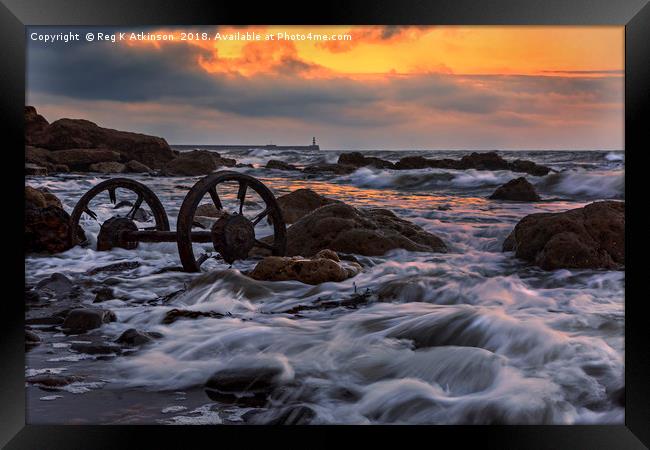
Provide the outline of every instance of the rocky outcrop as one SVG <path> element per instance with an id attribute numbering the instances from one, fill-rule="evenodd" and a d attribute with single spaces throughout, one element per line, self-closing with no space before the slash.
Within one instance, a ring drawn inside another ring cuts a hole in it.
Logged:
<path id="1" fill-rule="evenodd" d="M 503 245 L 503 251 L 514 251 L 516 257 L 532 263 L 546 270 L 552 270 L 562 268 L 591 269 L 623 269 L 625 262 L 625 209 L 624 202 L 604 201 L 592 203 L 584 207 L 558 213 L 539 213 L 526 216 L 516 226 Z"/>
<path id="2" fill-rule="evenodd" d="M 32 146 L 54 151 L 73 149 L 107 149 L 116 152 L 120 155 L 120 162 L 135 160 L 153 168 L 160 168 L 174 157 L 172 150 L 163 138 L 136 133 L 104 128 L 88 120 L 63 118 L 49 124 L 32 106 L 25 106 L 25 136 L 26 144 Z M 104 161 L 114 161 L 110 159 Z"/>
<path id="3" fill-rule="evenodd" d="M 277 160 L 269 160 L 266 165 L 265 167 L 268 169 L 282 170 L 293 171 L 300 170 L 299 168 L 294 165 L 281 161 Z"/>
<path id="4" fill-rule="evenodd" d="M 394 163 L 374 157 L 367 157 L 359 152 L 353 152 L 351 153 L 344 153 L 340 155 L 337 162 L 339 165 L 350 166 L 357 168 L 367 166 L 383 169 L 394 169 L 395 167 Z"/>
<path id="5" fill-rule="evenodd" d="M 332 164 L 324 163 L 319 163 L 306 166 L 303 170 L 304 173 L 311 174 L 319 174 L 325 172 L 330 172 L 338 175 L 342 175 L 349 174 L 353 172 L 358 169 L 356 167 L 349 165 Z"/>
<path id="6" fill-rule="evenodd" d="M 531 161 L 523 160 L 507 161 L 495 152 L 484 152 L 482 153 L 474 152 L 469 155 L 465 155 L 459 160 L 447 159 L 429 159 L 419 156 L 411 156 L 402 158 L 395 164 L 395 168 L 399 170 L 434 168 L 464 170 L 470 169 L 481 170 L 507 170 L 526 173 L 536 176 L 544 176 L 550 172 L 550 168 L 535 163 Z"/>
<path id="7" fill-rule="evenodd" d="M 150 332 L 142 331 L 132 328 L 123 332 L 115 341 L 115 342 L 128 347 L 140 346 L 148 343 L 154 340 L 162 337 L 162 334 L 155 332 Z"/>
<path id="8" fill-rule="evenodd" d="M 269 256 L 260 261 L 249 275 L 252 279 L 270 281 L 281 281 L 294 280 L 314 285 L 326 282 L 340 282 L 357 275 L 361 269 L 361 265 L 350 262 L 341 262 L 336 253 L 330 250 L 322 250 L 312 258 L 304 258 L 299 256 L 289 257 Z"/>
<path id="9" fill-rule="evenodd" d="M 81 334 L 93 329 L 100 328 L 103 324 L 116 321 L 116 317 L 113 311 L 95 308 L 78 308 L 70 311 L 61 327 L 69 333 Z"/>
<path id="10" fill-rule="evenodd" d="M 138 161 L 134 160 L 130 160 L 132 161 L 128 161 L 125 165 L 125 172 L 130 173 L 149 173 L 153 171 L 152 169 Z"/>
<path id="11" fill-rule="evenodd" d="M 337 252 L 376 256 L 382 255 L 393 249 L 402 249 L 421 252 L 447 252 L 447 247 L 441 239 L 409 221 L 399 218 L 389 210 L 381 209 L 358 209 L 343 203 L 333 203 L 319 208 L 303 217 L 287 229 L 287 256 L 312 256 L 324 249 L 329 249 Z"/>
<path id="12" fill-rule="evenodd" d="M 70 248 L 69 237 L 70 216 L 62 207 L 58 198 L 49 192 L 25 186 L 25 251 L 29 253 L 56 253 L 64 251 Z M 83 237 L 83 232 L 78 229 L 78 235 Z"/>
<path id="13" fill-rule="evenodd" d="M 26 168 L 28 164 L 37 166 L 46 169 L 47 173 L 46 174 L 58 173 L 60 172 L 64 173 L 69 172 L 69 167 L 63 164 L 57 163 L 53 157 L 52 158 L 53 152 L 49 151 L 50 150 L 29 146 L 25 146 L 25 158 Z M 43 173 L 32 173 L 35 175 L 39 175 Z"/>
<path id="14" fill-rule="evenodd" d="M 217 153 L 204 150 L 195 150 L 188 152 L 183 152 L 177 157 L 167 163 L 162 170 L 162 174 L 170 176 L 195 176 L 206 175 L 216 170 L 221 167 L 233 167 L 236 163 L 235 159 L 223 158 Z"/>
<path id="15" fill-rule="evenodd" d="M 54 164 L 64 165 L 73 171 L 89 171 L 92 164 L 107 162 L 119 162 L 121 157 L 117 152 L 105 149 L 89 149 L 75 148 L 51 152 L 49 157 Z"/>
<path id="16" fill-rule="evenodd" d="M 89 167 L 89 171 L 93 172 L 97 172 L 107 174 L 122 173 L 126 171 L 126 166 L 119 162 L 101 162 L 99 163 L 91 164 Z"/>
<path id="17" fill-rule="evenodd" d="M 495 190 L 495 192 L 489 197 L 490 199 L 529 202 L 534 202 L 542 200 L 537 193 L 533 185 L 527 181 L 523 176 L 509 181 Z"/>
<path id="18" fill-rule="evenodd" d="M 285 223 L 290 224 L 295 222 L 316 209 L 326 205 L 338 202 L 337 200 L 330 199 L 318 194 L 310 189 L 299 189 L 290 193 L 277 198 L 277 202 L 281 210 Z"/>

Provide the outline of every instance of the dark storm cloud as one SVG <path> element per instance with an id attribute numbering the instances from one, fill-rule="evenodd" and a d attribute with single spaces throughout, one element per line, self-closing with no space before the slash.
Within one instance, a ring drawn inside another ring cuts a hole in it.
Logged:
<path id="1" fill-rule="evenodd" d="M 573 107 L 578 104 L 621 102 L 622 96 L 622 78 L 613 76 L 593 78 L 569 77 L 491 75 L 460 76 L 441 74 L 426 74 L 407 76 L 388 76 L 380 82 L 356 80 L 342 77 L 328 78 L 305 78 L 301 75 L 319 67 L 293 56 L 283 57 L 274 68 L 275 73 L 248 77 L 237 75 L 209 74 L 198 66 L 198 57 L 215 58 L 208 50 L 179 44 L 164 44 L 164 49 L 97 42 L 49 45 L 28 41 L 28 91 L 87 101 L 145 102 L 183 105 L 251 118 L 284 118 L 342 126 L 381 127 L 415 120 L 414 114 L 425 111 L 489 117 L 491 123 L 516 126 L 533 125 L 529 114 L 548 114 L 556 112 L 558 105 Z M 400 31 L 391 27 L 385 31 L 390 35 Z M 83 34 L 88 28 L 76 29 Z"/>

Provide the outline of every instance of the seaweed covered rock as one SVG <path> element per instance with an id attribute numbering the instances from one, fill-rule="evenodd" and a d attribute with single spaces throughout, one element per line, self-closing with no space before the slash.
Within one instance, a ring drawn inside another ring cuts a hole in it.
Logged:
<path id="1" fill-rule="evenodd" d="M 340 201 L 317 209 L 299 220 L 287 229 L 287 256 L 312 256 L 324 249 L 329 249 L 337 252 L 376 256 L 382 255 L 393 249 L 402 249 L 423 252 L 447 252 L 447 247 L 441 239 L 409 221 L 400 218 L 390 211 L 383 209 L 357 209 Z"/>
<path id="2" fill-rule="evenodd" d="M 594 269 L 623 269 L 625 260 L 625 202 L 609 201 L 602 201 L 589 204 L 584 207 L 558 213 L 538 213 L 525 216 L 515 227 L 504 243 L 503 251 L 514 251 L 516 257 L 530 262 L 546 270 L 552 270 L 561 268 Z"/>
<path id="3" fill-rule="evenodd" d="M 531 202 L 541 201 L 541 198 L 537 193 L 533 185 L 523 177 L 520 177 L 509 181 L 495 190 L 495 192 L 489 197 L 490 199 L 516 201 Z"/>
<path id="4" fill-rule="evenodd" d="M 289 257 L 269 256 L 260 261 L 249 275 L 253 279 L 269 281 L 281 281 L 294 280 L 314 285 L 326 282 L 338 282 L 343 281 L 358 274 L 361 269 L 361 265 L 351 262 L 341 262 L 336 253 L 329 250 L 323 250 L 312 258 L 304 258 L 299 256 Z"/>

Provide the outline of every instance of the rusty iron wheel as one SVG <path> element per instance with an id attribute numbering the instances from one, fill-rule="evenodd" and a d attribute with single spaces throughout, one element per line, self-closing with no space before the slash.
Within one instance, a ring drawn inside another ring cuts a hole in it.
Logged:
<path id="1" fill-rule="evenodd" d="M 89 207 L 91 201 L 101 193 L 107 190 L 111 203 L 116 204 L 117 200 L 116 193 L 116 189 L 120 188 L 128 190 L 137 194 L 137 199 L 125 217 L 132 220 L 138 210 L 143 202 L 147 204 L 151 210 L 156 226 L 148 228 L 160 231 L 169 231 L 170 228 L 167 214 L 162 204 L 153 191 L 143 184 L 134 180 L 126 178 L 114 178 L 99 183 L 83 195 L 78 202 L 72 212 L 70 218 L 70 232 L 69 237 L 70 245 L 74 246 L 80 243 L 84 240 L 78 230 L 82 230 L 79 223 L 83 213 L 97 220 L 97 216 Z"/>
<path id="2" fill-rule="evenodd" d="M 217 191 L 217 185 L 227 182 L 237 182 L 239 186 L 237 197 L 239 201 L 239 210 L 233 215 L 218 220 L 212 228 L 214 246 L 225 261 L 230 263 L 238 259 L 245 259 L 252 246 L 268 250 L 272 255 L 281 256 L 286 255 L 286 227 L 281 211 L 273 194 L 262 182 L 251 176 L 233 171 L 219 171 L 202 178 L 190 189 L 181 206 L 177 222 L 177 241 L 180 258 L 186 272 L 199 272 L 201 264 L 206 260 L 202 257 L 195 258 L 192 243 L 192 227 L 196 210 L 204 196 L 208 194 L 216 209 L 223 211 L 223 205 Z M 265 203 L 264 209 L 251 220 L 245 218 L 243 213 L 246 195 L 248 188 L 254 190 Z M 267 217 L 271 219 L 274 231 L 272 244 L 253 238 L 251 243 L 249 234 L 260 221 Z"/>

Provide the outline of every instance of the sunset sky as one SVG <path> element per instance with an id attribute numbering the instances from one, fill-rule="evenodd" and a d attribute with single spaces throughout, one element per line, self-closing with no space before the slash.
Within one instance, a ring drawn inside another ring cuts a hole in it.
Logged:
<path id="1" fill-rule="evenodd" d="M 306 145 L 314 135 L 324 149 L 623 149 L 624 27 L 367 27 L 315 27 L 250 27 L 195 27 L 131 29 L 30 27 L 28 31 L 27 101 L 50 121 L 63 117 L 84 118 L 103 126 L 163 136 L 171 144 L 255 144 Z M 85 42 L 84 34 L 129 32 L 174 33 L 175 41 Z M 224 35 L 249 32 L 261 34 L 262 41 L 179 41 L 181 31 Z M 350 34 L 351 40 L 321 41 L 264 40 L 264 35 L 291 34 Z M 52 34 L 78 32 L 82 41 L 53 44 L 30 40 L 30 33 Z"/>

